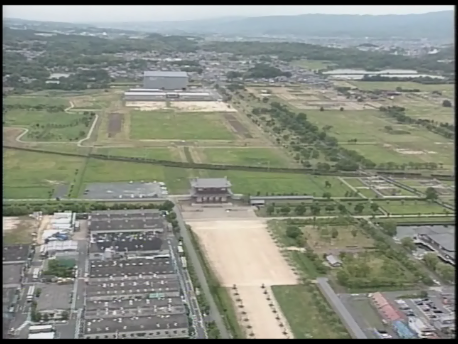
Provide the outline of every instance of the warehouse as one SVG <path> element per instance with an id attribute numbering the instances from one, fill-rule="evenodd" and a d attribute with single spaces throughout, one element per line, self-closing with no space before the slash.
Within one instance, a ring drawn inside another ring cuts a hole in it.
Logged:
<path id="1" fill-rule="evenodd" d="M 72 252 L 76 252 L 78 249 L 78 242 L 73 240 L 67 240 L 63 241 L 51 241 L 46 244 L 42 245 L 41 246 L 40 251 L 40 255 L 43 256 L 53 257 L 54 256 L 58 253 Z"/>
<path id="2" fill-rule="evenodd" d="M 181 92 L 177 91 L 171 92 L 166 92 L 142 91 L 134 89 L 124 93 L 124 101 L 129 102 L 143 102 L 174 101 L 214 101 L 218 100 L 218 96 L 210 92 Z"/>
<path id="3" fill-rule="evenodd" d="M 96 211 L 91 213 L 88 218 L 88 227 L 90 232 L 99 234 L 104 233 L 151 232 L 162 233 L 167 226 L 167 225 L 159 210 L 152 210 L 144 209 L 142 210 L 128 210 Z"/>
<path id="4" fill-rule="evenodd" d="M 144 338 L 142 339 L 153 338 L 157 339 L 164 338 L 186 338 L 189 336 L 188 329 L 188 319 L 186 314 L 171 314 L 167 315 L 155 315 L 128 317 L 113 317 L 87 321 L 84 330 L 84 338 L 89 339 L 128 338 L 132 339 L 136 337 L 137 339 Z"/>
<path id="5" fill-rule="evenodd" d="M 175 90 L 186 90 L 188 87 L 188 82 L 189 78 L 186 72 L 176 71 L 144 71 L 143 88 L 150 89 Z"/>

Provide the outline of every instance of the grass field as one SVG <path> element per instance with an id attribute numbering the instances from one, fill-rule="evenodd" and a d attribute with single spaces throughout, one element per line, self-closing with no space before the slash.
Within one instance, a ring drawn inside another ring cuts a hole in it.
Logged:
<path id="1" fill-rule="evenodd" d="M 83 184 L 98 182 L 111 182 L 148 181 L 161 181 L 166 183 L 171 193 L 187 193 L 189 189 L 189 178 L 186 169 L 175 168 L 144 164 L 139 164 L 127 162 L 108 161 L 92 159 L 89 159 L 83 178 Z"/>
<path id="2" fill-rule="evenodd" d="M 331 274 L 336 275 L 337 271 L 342 270 L 346 272 L 349 277 L 349 283 L 352 283 L 352 279 L 359 279 L 363 276 L 369 280 L 373 281 L 375 279 L 391 279 L 395 285 L 405 285 L 414 283 L 415 277 L 396 260 L 387 257 L 380 251 L 370 251 L 358 252 L 357 254 L 351 253 L 347 253 L 341 257 L 343 263 L 341 268 L 331 270 Z M 362 266 L 366 267 L 364 273 L 361 273 Z"/>
<path id="3" fill-rule="evenodd" d="M 448 223 L 452 222 L 455 223 L 455 217 L 453 216 L 446 216 L 442 217 L 436 216 L 434 217 L 408 217 L 396 218 L 395 221 L 398 224 L 437 224 Z M 394 220 L 392 219 L 387 218 L 385 219 L 376 219 L 377 224 L 378 223 L 391 222 Z"/>
<path id="4" fill-rule="evenodd" d="M 312 70 L 316 70 L 325 69 L 329 66 L 333 66 L 333 63 L 332 63 L 328 61 L 312 60 L 308 60 L 304 59 L 303 60 L 299 60 L 295 61 L 292 62 L 292 65 L 301 67 L 307 69 Z"/>
<path id="5" fill-rule="evenodd" d="M 313 290 L 307 289 L 309 288 L 300 284 L 295 286 L 272 286 L 273 293 L 292 330 L 295 339 L 342 339 L 350 337 L 334 314 L 332 322 L 323 314 L 333 312 L 316 287 L 312 286 Z"/>
<path id="6" fill-rule="evenodd" d="M 68 184 L 73 180 L 76 170 L 82 168 L 83 162 L 83 158 L 60 156 L 51 154 L 47 154 L 4 149 L 3 160 L 3 172 L 4 198 L 50 198 L 49 194 L 57 184 Z"/>
<path id="7" fill-rule="evenodd" d="M 206 157 L 206 161 L 211 163 L 233 165 L 259 166 L 266 167 L 284 167 L 288 165 L 288 158 L 284 155 L 274 149 L 260 148 L 208 148 L 203 150 L 203 152 Z"/>
<path id="8" fill-rule="evenodd" d="M 445 208 L 435 203 L 430 203 L 426 201 L 413 200 L 409 201 L 378 201 L 374 201 L 387 212 L 393 214 L 431 214 L 435 214 L 444 213 Z"/>
<path id="9" fill-rule="evenodd" d="M 319 224 L 316 226 L 307 225 L 303 226 L 299 226 L 306 241 L 308 246 L 317 254 L 327 253 L 357 247 L 361 249 L 364 247 L 373 247 L 374 241 L 367 234 L 354 225 L 341 225 L 339 226 L 323 224 Z M 286 247 L 297 246 L 297 241 L 286 236 L 287 222 L 278 220 L 272 220 L 268 222 L 269 230 L 272 230 L 281 245 Z M 331 232 L 334 227 L 338 231 L 338 235 L 335 239 L 331 237 Z"/>
<path id="10" fill-rule="evenodd" d="M 133 111 L 131 122 L 131 139 L 153 139 L 202 140 L 231 140 L 235 136 L 225 127 L 220 115 L 215 113 L 179 113 L 155 111 L 156 112 Z"/>
<path id="11" fill-rule="evenodd" d="M 75 141 L 84 137 L 91 126 L 90 116 L 76 113 L 70 114 L 63 112 L 59 112 L 55 113 L 43 111 L 28 111 L 15 109 L 8 111 L 4 117 L 4 126 L 15 126 L 29 129 L 28 133 L 20 139 L 24 141 L 51 141 L 55 142 L 64 141 Z M 87 121 L 87 126 L 82 122 L 86 117 Z"/>
<path id="12" fill-rule="evenodd" d="M 307 110 L 307 116 L 313 123 L 321 127 L 327 125 L 331 125 L 330 135 L 336 137 L 346 148 L 354 150 L 377 163 L 388 162 L 406 163 L 411 162 L 430 162 L 443 163 L 445 168 L 450 168 L 454 163 L 454 155 L 448 140 L 419 126 L 405 125 L 399 125 L 393 122 L 390 118 L 382 116 L 381 112 L 376 110 L 354 111 L 321 111 Z M 406 134 L 391 134 L 386 131 L 386 126 L 404 130 Z M 347 141 L 356 138 L 360 144 L 348 146 Z"/>
<path id="13" fill-rule="evenodd" d="M 440 91 L 446 94 L 453 94 L 455 85 L 451 84 L 447 84 L 429 85 L 412 82 L 404 81 L 383 81 L 377 82 L 355 81 L 349 82 L 361 90 L 373 91 L 374 90 L 390 90 L 395 91 L 397 87 L 401 87 L 405 89 L 418 89 L 425 92 Z"/>
<path id="14" fill-rule="evenodd" d="M 233 185 L 232 192 L 255 195 L 259 192 L 262 195 L 270 194 L 283 195 L 292 194 L 321 196 L 325 192 L 331 192 L 332 196 L 343 196 L 348 189 L 344 184 L 340 186 L 340 181 L 333 177 L 312 176 L 300 174 L 284 173 L 250 172 L 248 171 L 202 171 L 200 174 L 201 177 L 222 177 L 227 176 Z M 325 188 L 325 180 L 328 180 L 332 186 L 331 188 Z"/>
<path id="15" fill-rule="evenodd" d="M 60 106 L 58 105 L 66 106 L 70 106 L 69 100 L 62 97 L 50 96 L 8 96 L 4 98 L 4 105 L 13 105 L 20 104 L 25 106 L 29 105 L 33 107 L 41 105 L 44 106 Z"/>
<path id="16" fill-rule="evenodd" d="M 161 160 L 177 161 L 181 160 L 175 149 L 171 147 L 143 147 L 121 148 L 99 147 L 95 149 L 94 153 L 99 154 L 104 154 L 112 156 L 135 157 L 154 159 Z"/>

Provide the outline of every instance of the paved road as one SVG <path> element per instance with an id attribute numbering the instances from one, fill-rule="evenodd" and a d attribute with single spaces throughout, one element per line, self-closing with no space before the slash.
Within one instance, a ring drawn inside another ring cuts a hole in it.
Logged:
<path id="1" fill-rule="evenodd" d="M 337 218 L 340 216 L 315 216 L 317 217 L 309 216 L 298 217 L 292 216 L 289 217 L 287 216 L 283 217 L 264 217 L 265 219 L 270 220 L 275 220 L 298 219 L 303 219 L 301 220 L 317 218 L 318 219 L 326 219 Z M 357 215 L 355 216 L 351 216 L 352 218 L 361 219 L 369 219 L 369 220 L 373 218 L 398 218 L 411 217 L 413 216 L 399 215 L 389 215 L 391 216 L 383 215 L 374 215 L 376 216 L 368 215 L 370 216 L 362 215 Z M 419 218 L 420 217 L 448 217 L 444 214 L 420 214 Z M 452 220 L 454 217 L 454 215 L 448 215 Z M 414 216 L 418 218 L 418 215 Z"/>
<path id="2" fill-rule="evenodd" d="M 317 282 L 319 287 L 332 307 L 341 319 L 343 323 L 351 335 L 355 339 L 367 339 L 367 336 L 359 326 L 349 312 L 337 295 L 335 293 L 328 283 L 328 278 L 318 277 Z"/>
<path id="3" fill-rule="evenodd" d="M 177 220 L 180 227 L 180 233 L 192 264 L 194 268 L 202 290 L 204 294 L 209 305 L 210 310 L 210 314 L 216 325 L 220 333 L 222 339 L 227 339 L 231 337 L 227 330 L 224 323 L 223 319 L 220 314 L 217 307 L 212 295 L 210 289 L 206 280 L 204 271 L 202 267 L 196 251 L 194 247 L 189 233 L 181 214 L 180 210 L 176 207 L 173 209 L 177 216 Z"/>
<path id="4" fill-rule="evenodd" d="M 194 337 L 197 339 L 208 339 L 205 325 L 201 311 L 199 306 L 197 300 L 195 293 L 188 271 L 182 266 L 177 247 L 178 245 L 177 241 L 173 239 L 167 239 L 171 251 L 172 257 L 178 270 L 178 274 L 184 295 L 187 303 L 189 307 L 190 314 L 193 322 L 193 326 L 196 332 Z"/>

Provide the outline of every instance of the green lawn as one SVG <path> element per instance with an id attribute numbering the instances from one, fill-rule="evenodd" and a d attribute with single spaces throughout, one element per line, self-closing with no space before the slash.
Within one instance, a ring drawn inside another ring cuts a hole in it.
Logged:
<path id="1" fill-rule="evenodd" d="M 133 111 L 131 122 L 131 135 L 132 139 L 155 139 L 198 140 L 232 140 L 234 136 L 224 125 L 220 114 L 216 113 L 181 113 L 158 111 Z"/>
<path id="2" fill-rule="evenodd" d="M 177 156 L 172 152 L 171 148 L 161 147 L 143 147 L 121 148 L 106 148 L 100 147 L 95 149 L 95 154 L 104 154 L 112 156 L 135 157 L 147 158 L 152 159 L 162 160 L 166 160 L 173 161 L 171 160 L 179 161 L 179 156 Z"/>
<path id="3" fill-rule="evenodd" d="M 287 157 L 274 149 L 262 148 L 208 148 L 203 150 L 208 162 L 217 164 L 238 165 L 272 167 L 284 167 L 288 164 Z"/>
<path id="4" fill-rule="evenodd" d="M 84 163 L 84 159 L 76 157 L 59 156 L 57 155 L 4 149 L 3 160 L 3 176 L 4 198 L 50 198 L 49 194 L 54 189 L 57 184 L 70 184 L 73 180 L 77 169 L 81 169 Z"/>
<path id="5" fill-rule="evenodd" d="M 375 198 L 377 195 L 373 190 L 369 189 L 357 188 L 358 192 L 364 196 L 370 199 Z"/>
<path id="6" fill-rule="evenodd" d="M 378 82 L 356 81 L 349 82 L 361 90 L 365 90 L 369 91 L 376 90 L 390 90 L 395 91 L 397 87 L 401 87 L 405 89 L 418 89 L 425 92 L 431 92 L 435 90 L 443 92 L 448 92 L 453 93 L 455 85 L 451 84 L 446 84 L 430 85 L 417 83 L 413 82 L 403 81 L 382 81 Z"/>
<path id="7" fill-rule="evenodd" d="M 85 137 L 92 123 L 91 116 L 80 113 L 74 113 L 70 114 L 63 112 L 31 111 L 15 109 L 7 112 L 4 118 L 4 126 L 10 126 L 21 127 L 29 129 L 28 133 L 20 139 L 24 141 L 75 141 Z"/>
<path id="8" fill-rule="evenodd" d="M 28 105 L 33 106 L 60 106 L 58 105 L 66 106 L 70 106 L 69 100 L 62 97 L 50 96 L 17 96 L 11 95 L 4 98 L 4 105 L 13 105 L 20 104 L 26 106 Z"/>
<path id="9" fill-rule="evenodd" d="M 308 287 L 301 285 L 293 286 L 272 286 L 272 290 L 276 299 L 292 330 L 295 339 L 349 339 L 350 337 L 343 326 L 340 321 L 325 300 L 319 291 L 315 286 Z"/>
<path id="10" fill-rule="evenodd" d="M 437 134 L 433 133 L 422 127 L 411 125 L 401 125 L 377 110 L 349 111 L 327 111 L 307 110 L 307 115 L 311 122 L 320 127 L 330 125 L 329 134 L 337 139 L 345 148 L 357 151 L 367 158 L 377 163 L 395 162 L 399 164 L 411 162 L 430 162 L 443 163 L 446 168 L 452 167 L 454 160 L 454 156 L 450 141 Z M 388 126 L 405 132 L 403 133 L 391 134 L 384 128 Z M 357 139 L 359 144 L 348 144 L 348 140 Z"/>
<path id="11" fill-rule="evenodd" d="M 89 159 L 83 178 L 83 184 L 98 182 L 111 182 L 146 181 L 153 182 L 151 181 L 165 182 L 168 188 L 171 193 L 187 193 L 189 188 L 189 177 L 186 169 L 177 168 L 127 162 L 108 161 L 93 159 Z"/>
<path id="12" fill-rule="evenodd" d="M 300 60 L 294 61 L 293 60 L 292 65 L 298 66 L 307 69 L 312 70 L 316 70 L 325 69 L 329 66 L 333 66 L 333 63 L 328 61 L 312 60 L 302 59 L 304 60 Z"/>
<path id="13" fill-rule="evenodd" d="M 361 182 L 359 178 L 341 178 L 350 185 L 356 188 L 356 187 L 360 187 L 365 186 L 365 184 Z"/>
<path id="14" fill-rule="evenodd" d="M 435 203 L 430 203 L 426 201 L 413 200 L 405 201 L 386 201 L 378 200 L 375 202 L 386 211 L 392 214 L 431 214 L 436 213 L 434 214 L 444 213 L 445 208 Z"/>
<path id="15" fill-rule="evenodd" d="M 259 192 L 262 195 L 271 194 L 280 195 L 296 194 L 303 195 L 315 195 L 320 198 L 324 192 L 329 192 L 335 197 L 344 196 L 345 192 L 350 190 L 344 185 L 340 185 L 340 181 L 335 177 L 310 176 L 302 174 L 282 173 L 253 172 L 245 171 L 229 171 L 202 171 L 200 174 L 201 177 L 222 177 L 227 176 L 233 185 L 232 189 L 234 193 L 239 193 L 255 195 Z M 325 180 L 328 180 L 332 186 L 331 188 L 325 188 Z"/>

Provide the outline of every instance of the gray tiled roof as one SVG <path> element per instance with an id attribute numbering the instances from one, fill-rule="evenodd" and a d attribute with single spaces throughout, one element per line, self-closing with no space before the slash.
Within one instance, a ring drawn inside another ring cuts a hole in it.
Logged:
<path id="1" fill-rule="evenodd" d="M 151 77 L 185 77 L 187 78 L 188 76 L 186 72 L 178 71 L 145 71 L 144 74 L 144 76 Z"/>

